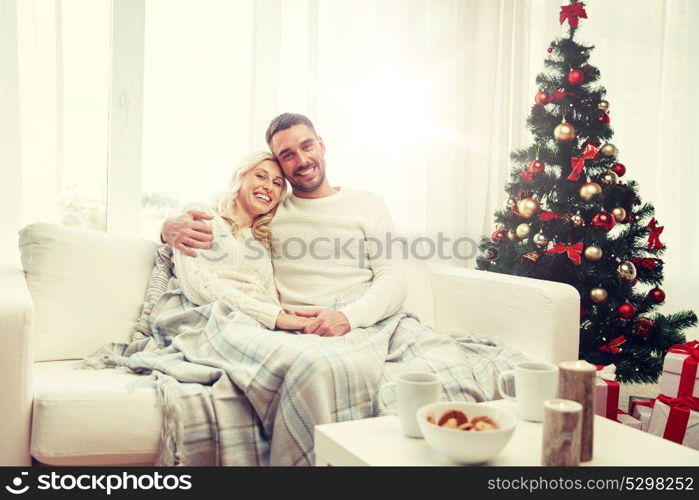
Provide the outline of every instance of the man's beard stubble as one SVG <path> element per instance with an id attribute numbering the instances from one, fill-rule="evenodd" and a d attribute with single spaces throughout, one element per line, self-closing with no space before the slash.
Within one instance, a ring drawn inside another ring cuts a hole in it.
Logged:
<path id="1" fill-rule="evenodd" d="M 318 189 L 323 183 L 325 179 L 325 165 L 318 165 L 316 162 L 311 165 L 319 170 L 319 174 L 314 184 L 309 186 L 305 186 L 300 184 L 297 184 L 293 181 L 289 179 L 291 186 L 299 191 L 307 193 L 312 192 Z M 306 166 L 297 170 L 302 170 L 310 166 Z"/>

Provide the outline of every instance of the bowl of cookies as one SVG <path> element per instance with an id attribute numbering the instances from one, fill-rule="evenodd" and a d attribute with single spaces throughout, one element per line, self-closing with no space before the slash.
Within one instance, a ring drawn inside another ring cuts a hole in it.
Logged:
<path id="1" fill-rule="evenodd" d="M 461 464 L 477 464 L 486 462 L 497 455 L 509 442 L 517 423 L 517 419 L 513 414 L 503 410 L 475 403 L 459 402 L 441 402 L 429 404 L 420 408 L 417 412 L 417 418 L 420 429 L 426 441 L 434 450 L 455 462 Z"/>

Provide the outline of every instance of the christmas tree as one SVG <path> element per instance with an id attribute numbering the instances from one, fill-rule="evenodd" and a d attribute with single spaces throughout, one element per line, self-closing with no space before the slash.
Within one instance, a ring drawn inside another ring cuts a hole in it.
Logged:
<path id="1" fill-rule="evenodd" d="M 481 241 L 477 264 L 480 269 L 566 283 L 575 287 L 581 295 L 580 324 L 580 358 L 597 365 L 616 364 L 618 380 L 625 382 L 655 382 L 661 373 L 664 356 L 670 346 L 685 341 L 683 330 L 696 324 L 697 316 L 689 310 L 663 316 L 655 311 L 665 299 L 665 293 L 659 288 L 663 280 L 663 254 L 665 247 L 660 238 L 663 229 L 655 218 L 653 204 L 641 201 L 636 182 L 621 180 L 626 172 L 617 147 L 609 141 L 614 134 L 610 126 L 610 104 L 605 98 L 605 89 L 597 83 L 600 78 L 600 71 L 588 62 L 594 46 L 577 43 L 575 36 L 580 18 L 587 18 L 583 3 L 574 0 L 561 8 L 560 22 L 569 24 L 568 35 L 554 40 L 548 49 L 544 72 L 537 76 L 538 93 L 527 122 L 535 143 L 510 153 L 514 165 L 505 208 L 495 213 L 495 232 Z"/>

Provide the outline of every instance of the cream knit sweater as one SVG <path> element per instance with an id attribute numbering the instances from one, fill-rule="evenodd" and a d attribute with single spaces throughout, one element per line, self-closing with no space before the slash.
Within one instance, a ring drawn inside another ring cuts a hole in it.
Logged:
<path id="1" fill-rule="evenodd" d="M 197 256 L 193 258 L 175 249 L 173 253 L 174 257 L 174 270 L 184 294 L 189 300 L 198 305 L 208 304 L 220 299 L 257 320 L 269 329 L 274 329 L 278 314 L 282 311 L 275 286 L 269 252 L 253 237 L 250 229 L 243 229 L 236 238 L 231 234 L 229 224 L 212 209 L 202 203 L 190 204 L 187 208 L 206 212 L 214 217 L 212 221 L 205 221 L 212 229 L 213 237 L 212 248 L 208 250 L 197 250 Z"/>
<path id="2" fill-rule="evenodd" d="M 400 309 L 406 296 L 406 283 L 402 257 L 403 247 L 400 243 L 393 243 L 391 259 L 386 249 L 387 237 L 396 237 L 391 217 L 382 198 L 371 192 L 342 188 L 331 196 L 315 199 L 303 199 L 290 194 L 282 201 L 272 222 L 272 259 L 275 280 L 283 308 L 292 311 L 318 306 L 336 308 L 346 316 L 352 329 L 370 326 L 396 312 Z"/>

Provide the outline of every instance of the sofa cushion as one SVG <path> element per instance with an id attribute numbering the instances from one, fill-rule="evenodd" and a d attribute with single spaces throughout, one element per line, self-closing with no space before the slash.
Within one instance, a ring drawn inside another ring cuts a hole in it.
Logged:
<path id="1" fill-rule="evenodd" d="M 129 387 L 136 382 L 143 380 L 142 376 L 112 369 L 98 370 L 78 369 L 80 361 L 56 361 L 34 363 L 34 397 L 32 422 L 31 455 L 40 462 L 52 465 L 84 465 L 137 464 L 154 463 L 159 441 L 162 415 L 153 387 Z"/>
<path id="2" fill-rule="evenodd" d="M 146 285 L 154 262 L 156 243 L 137 236 L 78 229 L 44 223 L 36 223 L 25 227 L 20 233 L 21 257 L 28 287 L 35 306 L 35 337 L 34 360 L 39 361 L 83 358 L 105 343 L 113 341 L 126 341 L 141 311 Z"/>

